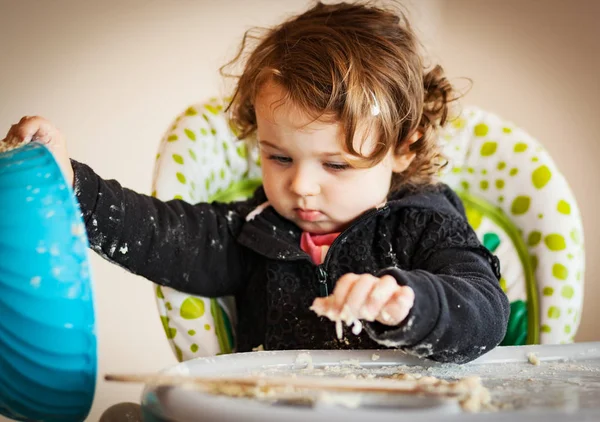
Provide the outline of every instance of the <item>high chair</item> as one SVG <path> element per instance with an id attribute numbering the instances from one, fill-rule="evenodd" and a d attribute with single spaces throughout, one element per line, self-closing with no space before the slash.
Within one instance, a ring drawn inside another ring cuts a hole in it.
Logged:
<path id="1" fill-rule="evenodd" d="M 453 118 L 442 129 L 440 138 L 449 164 L 440 179 L 454 188 L 463 201 L 468 219 L 483 244 L 500 258 L 502 274 L 500 282 L 510 301 L 511 311 L 507 333 L 501 345 L 572 343 L 580 321 L 583 297 L 584 251 L 582 222 L 575 199 L 565 179 L 541 144 L 523 130 L 491 113 L 470 106 Z M 162 139 L 156 159 L 152 194 L 161 200 L 182 199 L 192 203 L 241 200 L 250 196 L 261 183 L 260 160 L 257 150 L 238 140 L 224 113 L 225 100 L 213 98 L 208 101 L 191 106 L 177 117 Z M 168 339 L 179 361 L 235 352 L 235 304 L 231 297 L 212 299 L 192 296 L 166 287 L 155 286 L 158 309 Z"/>

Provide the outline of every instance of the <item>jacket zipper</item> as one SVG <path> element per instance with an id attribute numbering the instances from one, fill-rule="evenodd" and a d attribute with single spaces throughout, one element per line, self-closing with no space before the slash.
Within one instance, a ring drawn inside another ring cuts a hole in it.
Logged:
<path id="1" fill-rule="evenodd" d="M 319 292 L 321 297 L 325 297 L 329 295 L 328 278 L 327 269 L 331 253 L 330 253 L 334 246 L 340 242 L 353 228 L 367 219 L 381 212 L 387 208 L 387 204 L 382 207 L 371 210 L 355 221 L 334 240 L 326 254 L 324 262 L 317 266 L 317 275 L 319 286 Z"/>
<path id="2" fill-rule="evenodd" d="M 319 285 L 319 289 L 320 295 L 321 297 L 325 297 L 329 295 L 328 289 L 327 278 L 327 273 L 323 264 L 317 266 L 317 273 Z"/>

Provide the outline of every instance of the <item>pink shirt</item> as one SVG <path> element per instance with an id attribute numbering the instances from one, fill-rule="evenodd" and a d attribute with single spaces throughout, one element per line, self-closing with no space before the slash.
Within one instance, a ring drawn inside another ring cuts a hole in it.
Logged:
<path id="1" fill-rule="evenodd" d="M 302 250 L 308 254 L 316 265 L 322 264 L 329 248 L 333 242 L 339 235 L 341 233 L 332 233 L 319 235 L 306 232 L 303 232 L 301 238 L 300 246 Z"/>

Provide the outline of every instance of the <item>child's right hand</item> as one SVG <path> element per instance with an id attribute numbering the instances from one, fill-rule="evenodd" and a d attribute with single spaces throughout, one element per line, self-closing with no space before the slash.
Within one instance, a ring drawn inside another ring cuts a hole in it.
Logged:
<path id="1" fill-rule="evenodd" d="M 39 116 L 24 116 L 17 124 L 12 125 L 5 138 L 0 141 L 0 143 L 21 144 L 25 144 L 33 141 L 38 142 L 44 145 L 51 151 L 62 170 L 67 181 L 71 186 L 73 185 L 74 175 L 67 149 L 66 142 L 61 132 L 49 121 Z"/>
<path id="2" fill-rule="evenodd" d="M 344 309 L 347 308 L 348 316 L 359 318 L 370 322 L 377 321 L 385 325 L 394 326 L 399 324 L 405 320 L 414 304 L 415 296 L 413 289 L 408 286 L 399 285 L 395 278 L 389 274 L 378 277 L 368 274 L 355 274 L 349 273 L 342 276 L 337 282 L 333 292 L 330 296 L 315 299 L 311 308 L 319 315 L 337 318 L 344 313 Z"/>

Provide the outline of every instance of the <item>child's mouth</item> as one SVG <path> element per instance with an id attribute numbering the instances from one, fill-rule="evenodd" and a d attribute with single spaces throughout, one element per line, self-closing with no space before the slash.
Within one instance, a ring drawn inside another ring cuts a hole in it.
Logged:
<path id="1" fill-rule="evenodd" d="M 308 209 L 302 209 L 298 208 L 294 210 L 298 216 L 301 220 L 312 222 L 317 220 L 321 218 L 323 215 L 320 211 Z"/>

